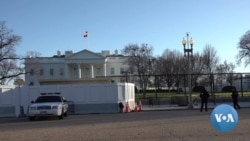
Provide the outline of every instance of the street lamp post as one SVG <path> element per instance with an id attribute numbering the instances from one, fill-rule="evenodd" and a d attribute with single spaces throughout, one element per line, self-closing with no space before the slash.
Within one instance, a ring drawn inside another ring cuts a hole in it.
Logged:
<path id="1" fill-rule="evenodd" d="M 187 55 L 188 61 L 188 80 L 189 92 L 188 105 L 188 109 L 193 109 L 192 98 L 192 92 L 191 77 L 191 61 L 190 57 L 191 58 L 193 54 L 193 48 L 194 42 L 191 37 L 191 39 L 189 39 L 189 33 L 187 33 L 186 36 L 187 39 L 185 41 L 185 38 L 183 38 L 182 42 L 184 49 L 184 54 L 185 58 Z"/>

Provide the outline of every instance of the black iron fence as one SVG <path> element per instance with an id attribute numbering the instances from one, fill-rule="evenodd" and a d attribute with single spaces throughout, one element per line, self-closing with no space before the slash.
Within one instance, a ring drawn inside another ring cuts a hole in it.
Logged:
<path id="1" fill-rule="evenodd" d="M 126 75 L 108 76 L 105 77 L 110 78 L 113 82 L 130 82 L 135 84 L 136 100 L 142 100 L 147 103 L 144 104 L 174 104 L 178 101 L 183 101 L 178 97 L 185 97 L 181 99 L 185 99 L 188 95 L 188 74 L 164 74 L 159 75 L 155 74 L 156 75 L 138 75 L 124 74 Z M 211 102 L 222 102 L 231 101 L 231 96 L 232 88 L 236 88 L 238 91 L 240 96 L 240 100 L 246 101 L 250 101 L 250 73 L 212 73 L 196 74 L 192 73 L 191 76 L 191 85 L 193 98 L 194 102 L 199 102 L 199 87 L 205 87 L 211 96 L 209 100 Z"/>

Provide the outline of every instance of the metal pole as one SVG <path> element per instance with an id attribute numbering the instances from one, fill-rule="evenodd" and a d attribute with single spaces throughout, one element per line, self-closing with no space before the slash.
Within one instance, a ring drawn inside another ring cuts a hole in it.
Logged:
<path id="1" fill-rule="evenodd" d="M 188 51 L 187 49 L 188 53 L 188 78 L 189 92 L 189 99 L 188 103 L 189 101 L 188 105 L 188 109 L 193 109 L 192 98 L 192 93 L 191 78 L 191 64 L 190 55 L 191 51 L 190 53 L 191 49 L 189 47 L 190 42 L 189 44 L 189 37 L 188 39 L 189 35 L 187 32 L 187 45 Z"/>
<path id="2" fill-rule="evenodd" d="M 128 81 L 128 72 L 125 72 L 126 80 L 126 84 Z"/>
<path id="3" fill-rule="evenodd" d="M 189 100 L 188 109 L 193 109 L 192 98 L 192 93 L 191 78 L 191 64 L 189 52 L 188 53 L 188 66 L 189 64 L 188 69 L 188 78 L 189 92 Z"/>
<path id="4" fill-rule="evenodd" d="M 192 96 L 192 81 L 191 83 L 192 79 L 191 81 L 192 74 L 191 61 L 190 57 L 192 56 L 193 46 L 193 42 L 192 37 L 190 41 L 189 39 L 189 33 L 187 33 L 186 36 L 187 36 L 187 40 L 183 39 L 182 42 L 184 49 L 184 55 L 185 57 L 187 52 L 188 62 L 188 88 L 189 86 L 188 95 L 188 109 L 193 109 Z M 189 47 L 190 45 L 191 47 L 191 48 Z M 186 47 L 187 44 L 187 49 Z"/>
<path id="5" fill-rule="evenodd" d="M 243 98 L 243 83 L 242 78 L 243 80 L 242 72 L 241 75 L 241 94 Z"/>

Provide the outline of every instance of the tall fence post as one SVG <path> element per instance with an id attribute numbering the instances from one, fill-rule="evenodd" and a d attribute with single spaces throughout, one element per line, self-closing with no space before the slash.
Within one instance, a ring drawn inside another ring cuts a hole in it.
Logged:
<path id="1" fill-rule="evenodd" d="M 241 94 L 243 98 L 243 79 L 242 81 L 243 77 L 241 72 Z"/>

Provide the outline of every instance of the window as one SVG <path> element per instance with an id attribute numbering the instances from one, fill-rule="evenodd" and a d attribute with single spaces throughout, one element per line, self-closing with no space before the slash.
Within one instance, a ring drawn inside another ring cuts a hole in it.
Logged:
<path id="1" fill-rule="evenodd" d="M 115 69 L 113 68 L 111 68 L 111 75 L 114 75 L 115 73 Z"/>
<path id="2" fill-rule="evenodd" d="M 44 70 L 42 69 L 40 69 L 40 76 L 43 76 L 44 74 Z"/>
<path id="3" fill-rule="evenodd" d="M 32 86 L 34 85 L 34 82 L 30 82 L 29 85 Z"/>
<path id="4" fill-rule="evenodd" d="M 121 75 L 124 71 L 124 68 L 120 68 L 120 73 Z"/>
<path id="5" fill-rule="evenodd" d="M 89 68 L 85 68 L 85 77 L 91 76 L 90 75 L 90 69 Z"/>
<path id="6" fill-rule="evenodd" d="M 64 74 L 64 69 L 62 68 L 60 68 L 59 72 L 60 76 L 63 76 Z"/>
<path id="7" fill-rule="evenodd" d="M 33 76 L 34 74 L 34 69 L 30 69 L 30 76 Z"/>
<path id="8" fill-rule="evenodd" d="M 62 98 L 59 96 L 41 96 L 37 98 L 35 102 L 35 103 L 39 103 L 52 102 L 62 102 Z"/>
<path id="9" fill-rule="evenodd" d="M 97 75 L 101 75 L 101 68 L 97 68 Z"/>
<path id="10" fill-rule="evenodd" d="M 50 71 L 50 76 L 53 76 L 54 74 L 54 69 L 51 68 Z"/>

